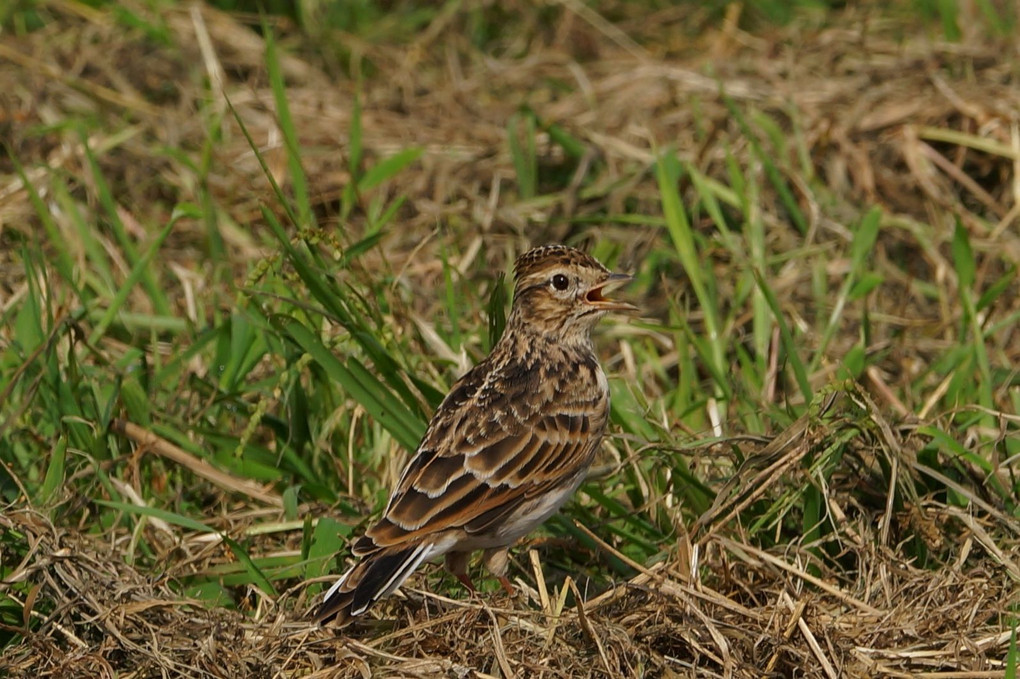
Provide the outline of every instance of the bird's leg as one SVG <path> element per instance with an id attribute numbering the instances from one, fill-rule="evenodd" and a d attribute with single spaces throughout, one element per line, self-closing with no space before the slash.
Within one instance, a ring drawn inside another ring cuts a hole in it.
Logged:
<path id="1" fill-rule="evenodd" d="M 472 595 L 476 594 L 476 590 L 470 577 L 467 573 L 455 573 L 455 575 L 458 579 Z"/>
<path id="2" fill-rule="evenodd" d="M 501 585 L 506 592 L 511 597 L 515 595 L 516 591 L 512 583 L 506 575 L 509 559 L 508 551 L 505 547 L 488 549 L 483 552 L 482 560 L 487 569 L 498 579 Z"/>
<path id="3" fill-rule="evenodd" d="M 467 589 L 471 594 L 475 594 L 476 590 L 467 572 L 468 561 L 470 554 L 469 552 L 448 552 L 445 557 L 445 565 L 448 571 L 454 575 Z"/>

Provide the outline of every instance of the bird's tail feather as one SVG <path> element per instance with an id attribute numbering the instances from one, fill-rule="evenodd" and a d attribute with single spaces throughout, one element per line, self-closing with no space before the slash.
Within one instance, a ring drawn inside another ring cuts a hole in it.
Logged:
<path id="1" fill-rule="evenodd" d="M 401 548 L 383 549 L 368 555 L 350 569 L 328 590 L 313 617 L 320 624 L 333 620 L 337 626 L 345 626 L 354 617 L 363 613 L 377 601 L 393 592 L 431 555 L 429 543 L 419 543 Z"/>

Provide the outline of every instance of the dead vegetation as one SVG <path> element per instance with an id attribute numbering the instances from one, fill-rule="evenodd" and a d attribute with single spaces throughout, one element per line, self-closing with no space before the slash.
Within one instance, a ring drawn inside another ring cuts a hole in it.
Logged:
<path id="1" fill-rule="evenodd" d="M 56 606 L 0 656 L 0 667 L 11 677 L 321 677 L 415 676 L 1002 677 L 1020 588 L 1020 527 L 1008 506 L 981 489 L 989 478 L 1012 484 L 1012 461 L 950 479 L 918 457 L 931 438 L 918 427 L 939 415 L 940 375 L 917 381 L 929 358 L 954 340 L 960 320 L 946 214 L 960 218 L 979 257 L 978 279 L 990 284 L 1020 259 L 1020 139 L 1014 42 L 977 39 L 948 43 L 847 11 L 837 27 L 750 35 L 729 24 L 680 46 L 668 36 L 682 16 L 663 15 L 657 31 L 644 22 L 606 26 L 567 2 L 556 29 L 517 58 L 480 55 L 451 26 L 458 18 L 444 13 L 408 47 L 351 42 L 351 58 L 370 60 L 380 75 L 357 85 L 300 53 L 295 33 L 280 25 L 282 65 L 314 203 L 328 229 L 349 176 L 345 158 L 355 91 L 361 87 L 365 153 L 375 160 L 417 144 L 425 153 L 389 190 L 409 198 L 385 245 L 385 256 L 421 290 L 440 287 L 442 228 L 455 233 L 463 271 L 480 255 L 494 260 L 477 271 L 499 270 L 527 233 L 551 242 L 574 235 L 571 219 L 629 213 L 661 215 L 659 188 L 649 170 L 660 148 L 672 146 L 706 177 L 724 177 L 733 157 L 766 175 L 734 110 L 775 119 L 803 183 L 792 197 L 807 218 L 801 235 L 782 196 L 765 184 L 758 209 L 772 252 L 842 251 L 860 204 L 880 203 L 897 226 L 883 232 L 875 257 L 911 263 L 884 267 L 887 289 L 869 312 L 877 320 L 869 349 L 884 356 L 865 376 L 873 401 L 855 386 L 765 444 L 733 439 L 751 457 L 729 485 L 711 480 L 720 499 L 690 532 L 680 529 L 665 561 L 632 565 L 634 578 L 591 585 L 569 579 L 547 592 L 542 562 L 520 551 L 520 598 L 451 599 L 411 588 L 350 636 L 308 627 L 300 618 L 310 604 L 296 579 L 277 601 L 253 591 L 235 610 L 181 597 L 173 581 L 233 559 L 213 537 L 149 521 L 160 571 L 132 567 L 133 536 L 122 527 L 96 532 L 89 524 L 55 525 L 38 508 L 5 508 L 0 528 L 27 546 L 14 565 L 10 542 L 0 541 L 7 576 L 0 588 L 34 582 L 23 606 L 45 598 Z M 49 173 L 83 178 L 79 191 L 91 196 L 89 157 L 98 159 L 131 232 L 169 221 L 174 203 L 194 199 L 196 181 L 205 181 L 231 227 L 222 230 L 234 280 L 243 281 L 250 262 L 264 256 L 261 207 L 280 209 L 233 114 L 240 118 L 281 184 L 289 173 L 265 69 L 265 44 L 251 26 L 198 4 L 153 16 L 171 39 L 165 44 L 81 4 L 49 2 L 55 20 L 39 31 L 0 41 L 0 131 L 8 150 L 0 160 L 0 304 L 6 309 L 25 293 L 26 275 L 16 244 L 42 228 L 14 158 L 31 184 Z M 810 481 L 804 461 L 836 439 L 849 442 L 849 453 L 823 487 L 822 501 L 841 529 L 821 560 L 813 544 L 787 540 L 768 547 L 746 538 L 741 511 Z M 567 129 L 586 147 L 583 161 L 571 166 L 545 135 L 539 162 L 569 169 L 579 180 L 550 198 L 517 199 L 506 127 L 523 105 Z M 181 296 L 214 294 L 194 263 L 204 234 L 197 220 L 174 230 L 163 253 L 178 265 Z M 228 482 L 207 492 L 236 499 L 212 525 L 239 538 L 255 513 L 282 521 L 280 504 Z M 810 325 L 810 275 L 793 254 L 773 281 L 783 309 Z M 603 224 L 596 233 L 624 244 L 623 261 L 639 261 L 663 238 L 660 227 Z M 1013 371 L 1020 359 L 1016 328 L 1006 325 L 988 336 L 998 365 Z M 251 553 L 300 554 L 299 531 L 248 539 Z M 167 148 L 201 153 L 212 114 L 220 137 L 208 149 L 211 171 L 200 177 Z M 811 381 L 825 385 L 858 332 L 848 323 Z M 664 320 L 679 287 L 665 274 L 645 301 L 651 317 Z M 995 393 L 1003 439 L 1015 429 L 1015 386 Z M 967 504 L 905 491 L 934 479 L 949 485 Z M 630 359 L 617 365 L 656 399 L 663 386 Z M 79 116 L 100 118 L 106 130 L 81 139 L 68 131 Z M 691 458 L 695 468 L 730 449 L 723 438 Z M 724 253 L 714 269 L 723 298 L 732 293 Z M 934 563 L 919 565 L 904 547 L 921 540 Z M 1005 319 L 1018 310 L 1015 280 L 998 315 Z M 432 299 L 408 299 L 409 311 L 427 319 Z M 599 185 L 582 189 L 580 178 L 597 163 Z M 838 279 L 847 259 L 839 253 L 826 270 Z M 905 496 L 900 507 L 889 500 L 889 477 Z M 814 185 L 825 185 L 832 204 L 815 203 Z M 600 553 L 629 561 L 611 540 Z M 989 433 L 976 427 L 960 435 L 972 442 Z M 934 239 L 917 235 L 925 223 L 936 224 Z M 149 455 L 159 442 L 135 439 Z"/>
<path id="2" fill-rule="evenodd" d="M 1018 529 L 1013 519 L 974 516 L 933 502 L 910 506 L 910 516 L 884 515 L 876 526 L 873 514 L 859 510 L 845 488 L 833 487 L 828 502 L 843 524 L 842 551 L 827 565 L 799 544 L 766 551 L 743 541 L 722 523 L 691 537 L 681 536 L 672 559 L 647 566 L 631 562 L 639 574 L 594 596 L 584 594 L 587 585 L 567 578 L 557 593 L 546 590 L 542 561 L 533 549 L 519 556 L 534 577 L 517 580 L 523 591 L 512 601 L 502 594 L 455 600 L 413 588 L 382 606 L 382 620 L 361 622 L 346 634 L 311 627 L 295 615 L 309 608 L 299 584 L 277 600 L 247 601 L 247 615 L 182 597 L 171 585 L 171 578 L 207 569 L 222 555 L 204 535 L 186 534 L 163 555 L 167 577 L 141 573 L 119 558 L 127 534 L 94 535 L 56 526 L 32 509 L 12 511 L 0 519 L 3 529 L 23 536 L 31 549 L 6 582 L 37 582 L 31 595 L 60 602 L 41 629 L 2 656 L 10 676 L 235 676 L 412 677 L 453 676 L 802 676 L 1002 677 L 1004 653 L 1012 633 L 1002 625 L 1016 599 L 1016 554 L 997 554 L 989 533 Z M 870 415 L 851 402 L 861 394 L 852 388 L 845 397 L 830 397 L 816 417 L 802 419 L 753 458 L 773 466 L 748 465 L 738 486 L 764 496 L 798 480 L 799 460 L 833 436 L 854 435 L 854 466 L 914 444 L 910 433 L 903 441 L 882 441 L 881 428 L 868 434 L 858 428 Z M 930 525 L 929 540 L 959 540 L 959 561 L 931 570 L 906 562 L 892 537 L 916 520 Z M 747 498 L 739 493 L 722 501 L 708 517 L 709 524 Z M 296 535 L 284 546 L 265 541 L 251 551 L 295 550 Z M 903 455 L 909 473 L 916 473 L 916 456 Z M 238 517 L 224 521 L 225 533 L 244 521 Z M 606 553 L 628 558 L 596 537 Z"/>

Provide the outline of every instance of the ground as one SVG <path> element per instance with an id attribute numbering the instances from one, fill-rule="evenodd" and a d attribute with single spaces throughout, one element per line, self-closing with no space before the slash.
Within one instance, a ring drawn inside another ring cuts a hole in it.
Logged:
<path id="1" fill-rule="evenodd" d="M 1014 9 L 995 3 L 899 3 L 826 8 L 804 4 L 777 18 L 767 2 L 710 6 L 607 2 L 296 5 L 300 11 L 259 16 L 193 3 L 37 1 L 0 12 L 0 507 L 0 675 L 44 677 L 538 676 L 547 677 L 1015 677 L 1020 530 L 1017 514 L 1020 209 L 1020 107 Z M 434 565 L 354 626 L 341 632 L 307 623 L 315 598 L 349 559 L 348 543 L 377 512 L 442 394 L 493 345 L 506 315 L 511 260 L 530 245 L 567 242 L 636 277 L 625 294 L 643 313 L 606 322 L 596 341 L 613 390 L 612 429 L 591 477 L 561 514 L 513 551 L 514 598 L 477 570 L 478 596 Z"/>

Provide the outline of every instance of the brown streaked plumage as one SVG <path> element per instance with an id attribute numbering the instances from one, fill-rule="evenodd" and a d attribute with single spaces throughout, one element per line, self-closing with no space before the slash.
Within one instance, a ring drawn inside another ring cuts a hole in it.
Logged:
<path id="1" fill-rule="evenodd" d="M 360 558 L 325 595 L 314 619 L 344 625 L 402 584 L 422 562 L 445 554 L 447 568 L 472 590 L 466 563 L 472 551 L 484 550 L 483 561 L 508 591 L 513 591 L 506 573 L 508 547 L 553 514 L 581 483 L 601 442 L 609 414 L 609 386 L 595 355 L 590 336 L 592 328 L 606 312 L 636 310 L 632 305 L 607 299 L 602 294 L 631 279 L 627 275 L 613 274 L 591 256 L 570 247 L 555 245 L 533 249 L 517 259 L 513 306 L 503 335 L 489 356 L 467 373 L 454 386 L 435 413 L 418 448 L 404 470 L 380 520 L 353 544 L 352 553 Z"/>

